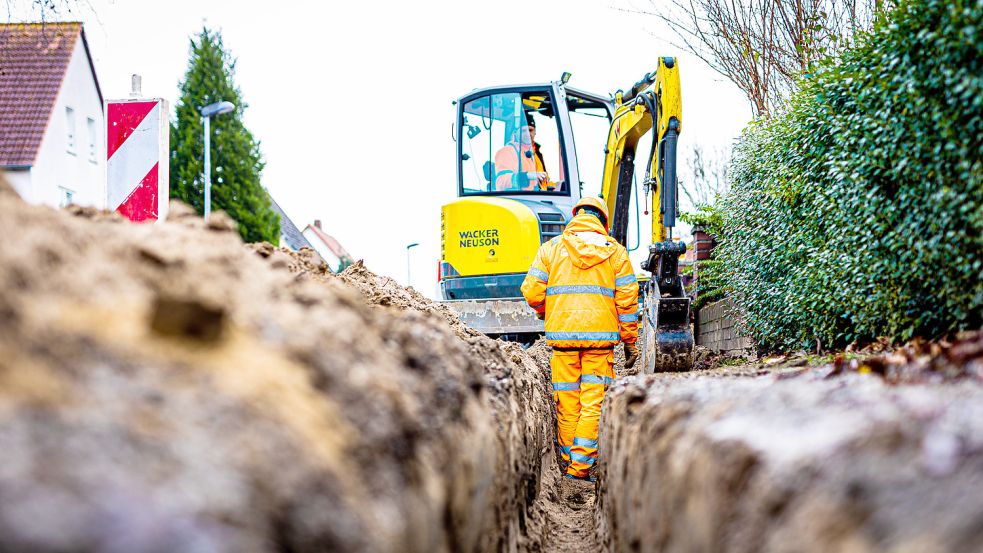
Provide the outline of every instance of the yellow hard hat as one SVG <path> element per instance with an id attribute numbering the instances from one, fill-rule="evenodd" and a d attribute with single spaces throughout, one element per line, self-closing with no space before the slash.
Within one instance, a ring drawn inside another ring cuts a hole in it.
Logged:
<path id="1" fill-rule="evenodd" d="M 575 217 L 579 210 L 586 207 L 592 208 L 602 214 L 604 219 L 603 224 L 607 227 L 609 219 L 608 209 L 606 204 L 602 199 L 595 197 L 588 196 L 580 199 L 571 212 Z"/>

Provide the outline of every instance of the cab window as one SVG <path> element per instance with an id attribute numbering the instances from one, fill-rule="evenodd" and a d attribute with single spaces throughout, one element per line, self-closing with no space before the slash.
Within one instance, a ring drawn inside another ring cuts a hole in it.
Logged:
<path id="1" fill-rule="evenodd" d="M 461 126 L 461 176 L 464 195 L 501 193 L 510 194 L 569 194 L 562 163 L 559 133 L 548 91 L 492 94 L 473 99 L 463 104 Z"/>
<path id="2" fill-rule="evenodd" d="M 605 106 L 596 101 L 579 97 L 571 93 L 567 99 L 571 125 L 574 138 L 578 173 L 586 188 L 591 194 L 600 189 L 606 155 L 605 150 L 611 122 L 610 116 Z"/>

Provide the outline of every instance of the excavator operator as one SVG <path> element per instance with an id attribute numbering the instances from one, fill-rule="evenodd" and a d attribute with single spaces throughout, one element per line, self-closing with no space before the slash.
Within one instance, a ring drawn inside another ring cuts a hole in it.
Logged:
<path id="1" fill-rule="evenodd" d="M 574 216 L 561 234 L 541 246 L 521 287 L 522 294 L 540 319 L 544 319 L 547 343 L 552 347 L 551 372 L 558 419 L 558 440 L 566 476 L 577 480 L 591 480 L 590 471 L 596 460 L 598 443 L 598 425 L 605 391 L 614 381 L 613 348 L 620 341 L 625 343 L 626 367 L 632 367 L 637 359 L 638 284 L 625 248 L 607 234 L 608 213 L 606 204 L 597 198 L 585 197 L 572 209 Z"/>
<path id="2" fill-rule="evenodd" d="M 554 190 L 557 184 L 551 181 L 546 167 L 540 144 L 535 141 L 536 135 L 536 122 L 531 116 L 527 116 L 530 139 L 535 157 L 536 166 L 536 170 L 540 178 L 538 183 L 540 190 Z"/>
<path id="3" fill-rule="evenodd" d="M 536 122 L 527 111 L 526 116 L 526 125 L 517 127 L 513 132 L 511 141 L 496 152 L 495 157 L 495 165 L 496 169 L 495 184 L 496 190 L 553 190 L 556 186 L 549 179 L 542 154 L 540 150 L 541 146 L 534 141 Z"/>

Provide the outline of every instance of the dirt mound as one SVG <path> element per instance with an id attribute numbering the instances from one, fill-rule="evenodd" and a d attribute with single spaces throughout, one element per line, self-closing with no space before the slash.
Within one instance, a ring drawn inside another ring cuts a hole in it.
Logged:
<path id="1" fill-rule="evenodd" d="M 258 243 L 246 244 L 245 247 L 268 261 L 274 269 L 286 269 L 302 278 L 312 279 L 320 282 L 324 282 L 334 278 L 334 274 L 329 267 L 314 250 L 305 247 L 301 251 L 296 252 L 284 247 L 276 247 L 269 243 Z"/>
<path id="2" fill-rule="evenodd" d="M 360 260 L 338 275 L 341 280 L 358 290 L 370 304 L 394 308 L 398 310 L 411 310 L 427 314 L 452 328 L 457 335 L 463 338 L 478 337 L 480 333 L 468 327 L 446 307 L 430 300 L 411 287 L 407 288 L 400 285 L 392 278 L 382 275 L 377 275 L 368 270 Z"/>
<path id="3" fill-rule="evenodd" d="M 605 401 L 600 438 L 599 528 L 608 551 L 823 552 L 827 551 L 966 552 L 983 550 L 983 382 L 978 378 L 979 340 L 968 338 L 928 357 L 915 356 L 907 365 L 898 358 L 882 374 L 929 374 L 904 384 L 902 379 L 884 378 L 862 361 L 852 370 L 827 366 L 773 370 L 758 365 L 676 375 L 653 375 L 619 380 Z M 941 372 L 961 372 L 961 379 L 936 378 Z"/>
<path id="4" fill-rule="evenodd" d="M 345 269 L 337 278 L 360 292 L 367 302 L 388 313 L 413 313 L 435 325 L 450 328 L 467 346 L 472 357 L 481 360 L 487 393 L 485 404 L 498 426 L 495 449 L 500 455 L 496 462 L 486 464 L 484 468 L 494 475 L 496 489 L 503 490 L 502 499 L 494 516 L 498 526 L 504 529 L 499 536 L 485 544 L 487 551 L 537 551 L 542 542 L 546 528 L 532 506 L 541 491 L 541 479 L 555 464 L 555 460 L 549 453 L 555 440 L 555 415 L 552 402 L 552 387 L 548 369 L 550 351 L 543 340 L 537 347 L 525 350 L 518 344 L 493 340 L 465 325 L 445 307 L 426 298 L 413 289 L 400 286 L 392 278 L 372 273 L 359 261 Z"/>
<path id="5" fill-rule="evenodd" d="M 356 276 L 334 278 L 313 259 L 299 259 L 265 246 L 245 248 L 227 220 L 218 215 L 205 223 L 177 205 L 165 225 L 121 224 L 116 217 L 78 209 L 76 216 L 24 204 L 0 185 L 0 449 L 0 550 L 77 551 L 494 551 L 519 542 L 527 510 L 538 490 L 540 469 L 548 438 L 548 378 L 522 350 L 448 327 L 437 307 L 397 302 L 418 296 L 382 285 L 372 292 L 391 308 L 370 308 L 362 298 L 371 275 L 361 266 Z"/>

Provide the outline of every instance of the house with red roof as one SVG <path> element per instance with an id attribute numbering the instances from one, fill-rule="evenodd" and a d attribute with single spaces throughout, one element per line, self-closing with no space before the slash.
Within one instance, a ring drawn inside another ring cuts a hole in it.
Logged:
<path id="1" fill-rule="evenodd" d="M 323 231 L 320 220 L 315 220 L 313 225 L 307 225 L 302 234 L 333 272 L 339 272 L 352 263 L 353 259 L 337 240 Z"/>
<path id="2" fill-rule="evenodd" d="M 0 24 L 0 169 L 21 196 L 27 201 L 56 207 L 74 203 L 102 207 L 105 203 L 105 153 L 103 99 L 83 26 L 78 22 L 46 22 L 21 24 Z"/>

